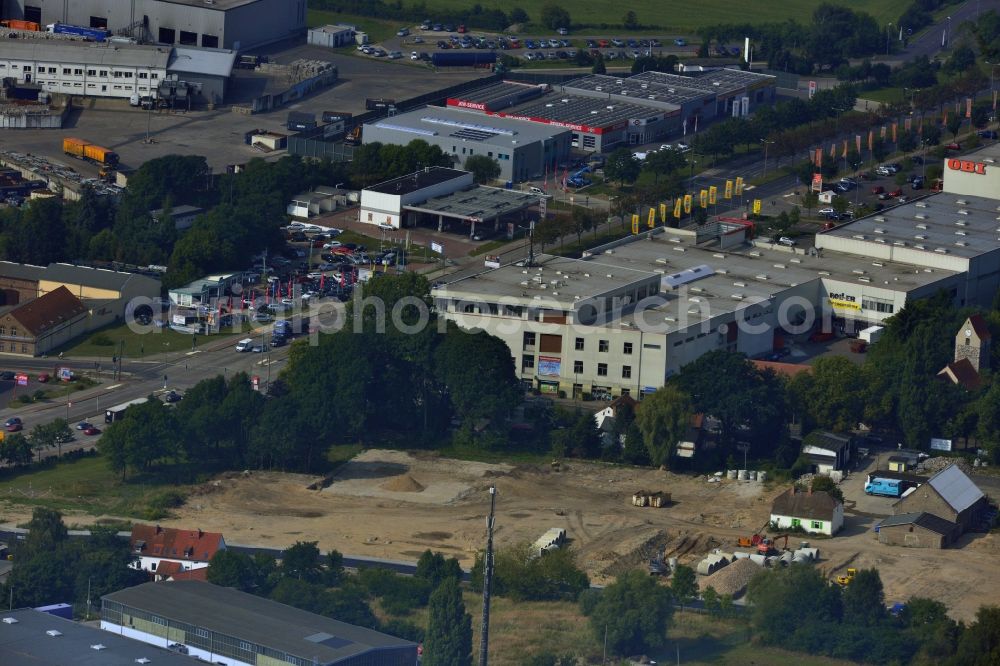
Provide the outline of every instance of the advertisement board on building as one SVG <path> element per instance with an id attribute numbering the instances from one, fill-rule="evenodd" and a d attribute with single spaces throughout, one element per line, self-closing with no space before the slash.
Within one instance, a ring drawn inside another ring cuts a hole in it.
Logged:
<path id="1" fill-rule="evenodd" d="M 952 440 L 948 439 L 934 438 L 930 438 L 930 447 L 932 450 L 945 451 L 950 452 L 952 449 Z"/>
<path id="2" fill-rule="evenodd" d="M 490 268 L 496 269 L 501 267 L 500 257 L 497 255 L 485 255 L 484 266 Z"/>
<path id="3" fill-rule="evenodd" d="M 436 242 L 432 242 L 431 247 L 432 251 L 440 254 L 444 254 L 444 249 L 442 244 Z"/>
<path id="4" fill-rule="evenodd" d="M 183 326 L 187 324 L 187 319 L 186 315 L 180 314 L 174 314 L 172 317 L 172 322 L 176 325 Z"/>
<path id="5" fill-rule="evenodd" d="M 561 359 L 557 357 L 539 356 L 537 367 L 539 375 L 552 376 L 559 376 L 561 368 Z"/>
<path id="6" fill-rule="evenodd" d="M 56 375 L 60 380 L 65 381 L 69 381 L 73 379 L 74 373 L 70 368 L 66 367 L 59 367 L 56 371 Z"/>
<path id="7" fill-rule="evenodd" d="M 15 376 L 17 386 L 28 386 L 29 378 L 27 374 L 22 373 Z"/>

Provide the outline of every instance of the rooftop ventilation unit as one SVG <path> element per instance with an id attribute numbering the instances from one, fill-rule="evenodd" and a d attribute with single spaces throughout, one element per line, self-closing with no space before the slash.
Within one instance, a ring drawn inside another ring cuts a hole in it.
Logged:
<path id="1" fill-rule="evenodd" d="M 963 220 L 959 220 L 954 223 L 958 226 L 968 226 L 968 222 Z"/>
<path id="2" fill-rule="evenodd" d="M 831 274 L 829 271 L 821 270 L 823 271 L 818 271 L 818 275 L 823 276 L 831 276 Z"/>
<path id="3" fill-rule="evenodd" d="M 917 224 L 916 227 L 918 229 L 924 230 L 928 229 L 928 225 L 923 223 L 919 223 L 921 224 Z"/>
<path id="4" fill-rule="evenodd" d="M 147 658 L 143 657 L 135 659 L 137 660 L 134 661 L 139 664 L 147 664 L 151 663 L 151 660 Z"/>
<path id="5" fill-rule="evenodd" d="M 102 644 L 98 643 L 99 644 L 94 644 L 90 646 L 90 648 L 96 651 L 106 650 L 106 646 Z"/>
<path id="6" fill-rule="evenodd" d="M 916 236 L 915 234 L 915 239 L 920 240 L 926 240 L 928 236 L 925 234 L 917 234 Z"/>
<path id="7" fill-rule="evenodd" d="M 739 281 L 740 282 L 735 282 L 734 281 L 733 286 L 741 288 L 745 288 L 746 287 L 746 283 Z"/>
<path id="8" fill-rule="evenodd" d="M 866 236 L 862 234 L 856 234 L 852 236 L 853 239 L 860 240 L 867 240 Z"/>
<path id="9" fill-rule="evenodd" d="M 885 265 L 881 262 L 872 262 L 872 265 L 876 267 L 882 267 Z"/>
<path id="10" fill-rule="evenodd" d="M 958 205 L 967 205 L 967 201 L 963 199 L 959 199 L 954 202 Z"/>
<path id="11" fill-rule="evenodd" d="M 773 264 L 773 267 L 777 269 L 785 269 L 786 267 L 785 265 L 780 263 L 775 263 L 777 264 Z"/>
<path id="12" fill-rule="evenodd" d="M 929 204 L 923 201 L 920 201 L 915 204 L 916 207 L 921 208 L 929 208 Z"/>
<path id="13" fill-rule="evenodd" d="M 731 295 L 731 298 L 735 300 L 743 300 L 744 298 L 744 294 L 740 293 L 735 293 Z"/>
<path id="14" fill-rule="evenodd" d="M 798 258 L 793 258 L 789 260 L 789 262 L 795 264 L 801 264 L 802 262 L 802 260 Z"/>
<path id="15" fill-rule="evenodd" d="M 886 240 L 882 238 L 875 238 L 874 241 L 876 243 L 882 244 L 886 244 Z"/>
<path id="16" fill-rule="evenodd" d="M 965 209 L 961 209 L 957 211 L 957 214 L 965 216 L 971 215 L 969 211 Z"/>
<path id="17" fill-rule="evenodd" d="M 666 264 L 668 260 L 664 257 L 660 257 L 655 260 L 655 263 L 660 264 Z"/>
<path id="18" fill-rule="evenodd" d="M 859 277 L 858 280 L 860 282 L 869 283 L 871 282 L 871 278 L 867 277 Z"/>
<path id="19" fill-rule="evenodd" d="M 45 633 L 50 637 L 58 637 L 62 635 L 61 631 L 55 630 L 47 630 Z"/>
<path id="20" fill-rule="evenodd" d="M 926 248 L 927 247 L 922 244 L 915 244 L 914 247 L 919 250 L 925 250 Z"/>
<path id="21" fill-rule="evenodd" d="M 878 215 L 873 218 L 873 219 L 878 222 L 885 222 L 886 218 L 882 215 Z"/>
<path id="22" fill-rule="evenodd" d="M 602 91 L 602 87 L 600 86 L 596 86 L 594 90 L 599 92 Z"/>
<path id="23" fill-rule="evenodd" d="M 674 247 L 673 249 L 676 251 L 682 252 L 686 252 L 686 248 L 680 247 Z"/>
<path id="24" fill-rule="evenodd" d="M 894 247 L 895 246 L 903 247 L 907 246 L 905 241 L 898 240 L 893 242 Z"/>
<path id="25" fill-rule="evenodd" d="M 934 252 L 942 254 L 946 254 L 950 251 L 946 248 L 942 247 L 939 247 L 935 248 Z"/>
<path id="26" fill-rule="evenodd" d="M 729 273 L 728 269 L 716 269 L 716 273 L 718 274 L 725 275 Z"/>
<path id="27" fill-rule="evenodd" d="M 966 236 L 968 235 L 968 232 L 963 230 L 956 230 L 955 233 L 955 235 Z"/>
<path id="28" fill-rule="evenodd" d="M 4 617 L 2 622 L 9 625 L 18 623 L 18 619 L 11 617 Z"/>
<path id="29" fill-rule="evenodd" d="M 876 227 L 875 229 L 874 227 L 874 233 L 877 234 L 884 234 L 886 233 L 885 229 Z"/>
<path id="30" fill-rule="evenodd" d="M 961 247 L 967 247 L 969 242 L 965 241 L 957 241 L 956 240 L 955 245 Z"/>
<path id="31" fill-rule="evenodd" d="M 769 280 L 770 278 L 771 277 L 767 274 L 762 274 L 755 275 L 755 279 L 763 281 Z"/>
<path id="32" fill-rule="evenodd" d="M 853 272 L 852 273 L 859 275 L 865 275 L 866 271 L 862 269 L 855 269 L 851 271 Z"/>
<path id="33" fill-rule="evenodd" d="M 923 220 L 927 219 L 927 215 L 925 214 L 916 214 L 915 217 L 916 219 Z"/>
<path id="34" fill-rule="evenodd" d="M 719 259 L 724 259 L 725 257 L 726 256 L 720 253 L 713 253 L 712 257 Z"/>
<path id="35" fill-rule="evenodd" d="M 761 253 L 758 251 L 752 251 L 748 253 L 748 256 L 752 257 L 757 258 L 761 257 Z"/>

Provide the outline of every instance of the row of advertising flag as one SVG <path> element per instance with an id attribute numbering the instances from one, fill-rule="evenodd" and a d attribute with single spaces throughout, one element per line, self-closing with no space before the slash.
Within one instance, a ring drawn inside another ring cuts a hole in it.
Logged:
<path id="1" fill-rule="evenodd" d="M 894 121 L 881 126 L 878 131 L 879 136 L 882 141 L 886 141 L 890 135 L 893 144 L 898 142 L 899 121 Z M 821 168 L 825 151 L 825 147 L 818 147 L 810 151 L 810 160 L 816 167 Z M 964 118 L 971 119 L 972 115 L 973 98 L 966 98 L 964 105 Z M 876 129 L 870 129 L 867 135 L 866 147 L 869 152 L 873 151 Z M 856 152 L 861 153 L 864 139 L 863 134 L 856 134 L 854 143 Z M 849 150 L 849 139 L 843 139 L 841 145 L 840 158 L 846 158 Z M 903 120 L 903 128 L 905 132 L 913 131 L 913 118 L 908 117 Z M 838 146 L 837 142 L 832 142 L 829 151 L 829 157 L 837 160 Z M 996 111 L 999 91 L 993 90 L 992 109 Z M 942 123 L 947 124 L 950 109 L 944 108 L 942 112 Z M 962 114 L 962 101 L 956 101 L 954 114 Z M 923 130 L 922 118 L 917 123 L 916 132 L 922 136 Z"/>
<path id="2" fill-rule="evenodd" d="M 685 194 L 674 199 L 673 208 L 673 217 L 678 220 L 684 215 L 690 215 L 695 204 L 695 194 Z M 710 186 L 709 188 L 700 190 L 697 196 L 697 203 L 700 208 L 705 209 L 718 203 L 719 194 L 717 186 Z M 731 180 L 726 180 L 722 198 L 728 200 L 734 197 L 742 197 L 744 192 L 744 180 L 741 176 Z M 659 210 L 660 223 L 666 225 L 670 208 L 667 203 L 659 203 Z M 657 209 L 650 206 L 647 218 L 647 228 L 655 228 Z M 641 215 L 633 214 L 631 218 L 633 234 L 638 234 L 640 230 Z M 760 200 L 753 200 L 753 213 L 759 214 L 761 205 Z"/>

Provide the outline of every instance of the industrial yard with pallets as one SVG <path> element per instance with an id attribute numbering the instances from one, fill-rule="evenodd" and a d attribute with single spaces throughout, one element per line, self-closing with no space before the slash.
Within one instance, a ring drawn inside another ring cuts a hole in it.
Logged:
<path id="1" fill-rule="evenodd" d="M 866 471 L 855 471 L 844 484 L 847 503 L 844 527 L 836 537 L 826 538 L 765 529 L 773 499 L 787 490 L 789 484 L 677 474 L 659 470 L 568 460 L 556 467 L 549 464 L 495 464 L 443 458 L 434 454 L 370 449 L 340 467 L 332 479 L 277 473 L 226 474 L 199 487 L 164 525 L 175 526 L 197 525 L 205 530 L 224 532 L 227 542 L 274 547 L 287 546 L 298 540 L 318 540 L 321 549 L 337 549 L 346 554 L 414 561 L 428 548 L 459 558 L 464 567 L 471 567 L 477 550 L 483 548 L 490 484 L 498 487 L 495 540 L 498 548 L 518 544 L 570 548 L 594 582 L 602 583 L 629 569 L 647 571 L 651 560 L 660 557 L 667 567 L 674 561 L 695 568 L 710 556 L 715 556 L 711 574 L 697 577 L 703 587 L 711 584 L 718 592 L 742 589 L 752 573 L 764 566 L 813 566 L 834 581 L 851 569 L 878 568 L 890 603 L 918 595 L 936 597 L 948 605 L 956 618 L 971 619 L 979 605 L 994 603 L 1000 592 L 1000 573 L 995 565 L 1000 549 L 996 534 L 967 534 L 954 547 L 942 550 L 893 547 L 880 544 L 872 528 L 884 515 L 854 513 L 854 499 L 865 482 Z M 633 505 L 638 488 L 646 495 L 669 492 L 669 500 L 659 508 Z M 31 507 L 7 506 L 1 510 L 8 521 L 25 522 Z M 93 516 L 67 515 L 67 522 L 82 524 L 93 520 Z M 748 548 L 738 543 L 756 533 L 762 537 Z M 768 553 L 759 558 L 763 537 L 768 537 Z"/>

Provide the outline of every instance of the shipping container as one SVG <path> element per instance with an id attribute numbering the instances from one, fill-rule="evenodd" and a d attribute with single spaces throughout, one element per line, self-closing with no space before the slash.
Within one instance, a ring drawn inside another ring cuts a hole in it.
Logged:
<path id="1" fill-rule="evenodd" d="M 301 131 L 313 129 L 317 127 L 317 122 L 314 114 L 310 114 L 301 112 L 290 112 L 287 117 L 286 127 L 290 130 L 295 131 Z"/>
<path id="2" fill-rule="evenodd" d="M 366 98 L 366 110 L 371 111 L 384 109 L 390 106 L 395 106 L 395 100 L 386 98 Z"/>
<path id="3" fill-rule="evenodd" d="M 47 32 L 57 34 L 65 34 L 83 37 L 98 42 L 102 42 L 108 39 L 111 33 L 107 29 L 85 27 L 59 23 L 46 25 Z"/>
<path id="4" fill-rule="evenodd" d="M 432 64 L 435 66 L 467 66 L 465 67 L 492 65 L 496 63 L 497 54 L 492 52 L 472 51 L 450 51 L 446 52 L 436 52 L 432 54 Z"/>
<path id="5" fill-rule="evenodd" d="M 30 31 L 41 31 L 41 27 L 39 23 L 30 21 L 12 19 L 0 21 L 0 26 L 5 27 L 10 29 Z"/>
<path id="6" fill-rule="evenodd" d="M 104 166 L 113 168 L 117 167 L 119 158 L 115 152 L 105 148 L 80 139 L 69 137 L 63 139 L 63 149 L 65 154 L 90 161 Z"/>
<path id="7" fill-rule="evenodd" d="M 339 120 L 346 120 L 352 118 L 352 113 L 336 111 L 324 111 L 322 115 L 322 119 L 324 123 L 330 123 Z"/>

